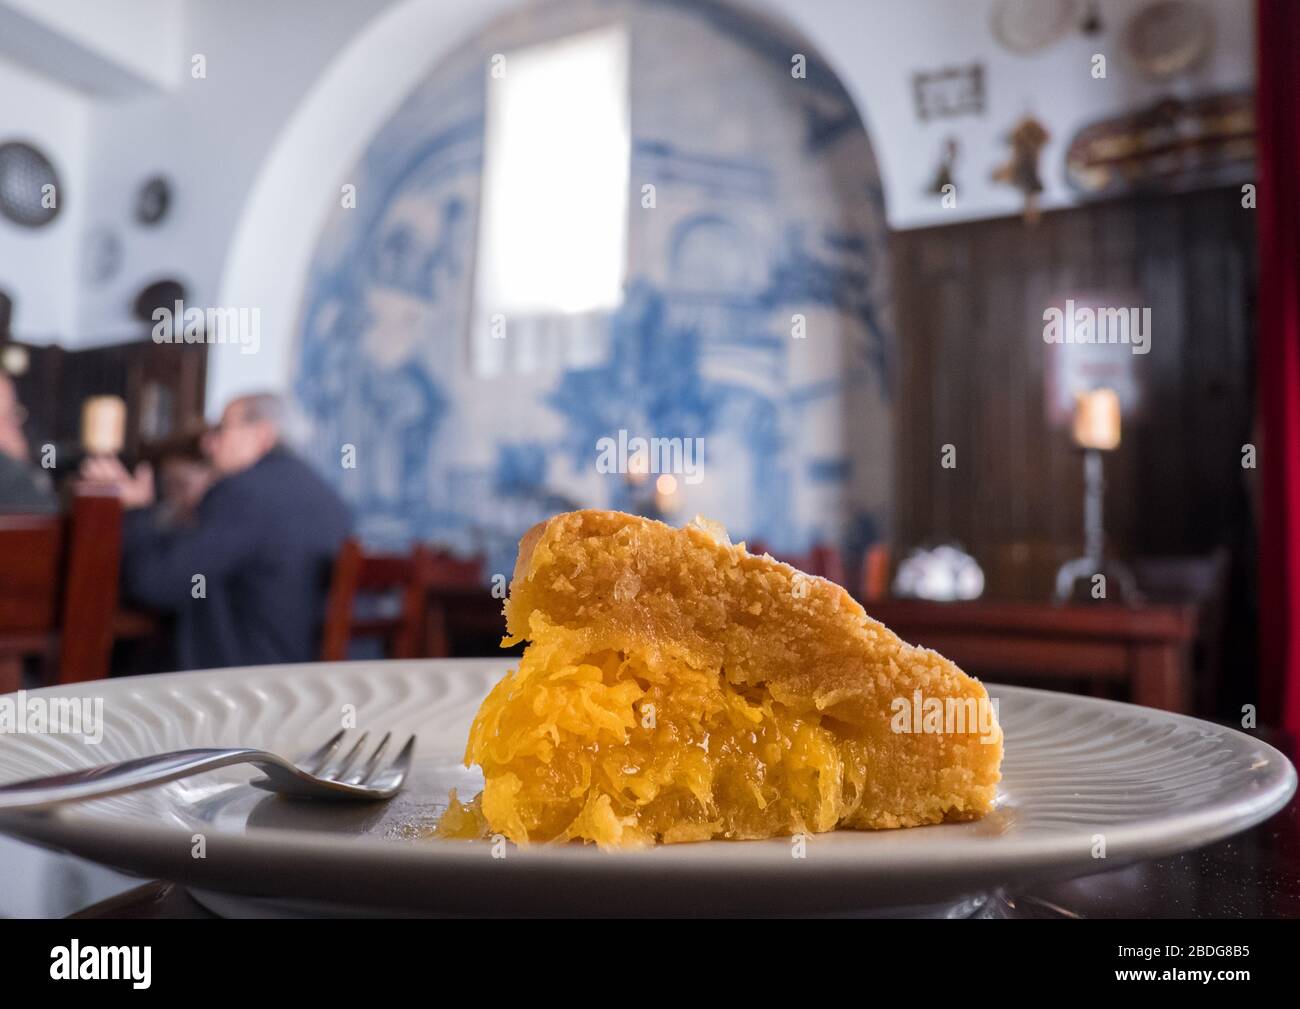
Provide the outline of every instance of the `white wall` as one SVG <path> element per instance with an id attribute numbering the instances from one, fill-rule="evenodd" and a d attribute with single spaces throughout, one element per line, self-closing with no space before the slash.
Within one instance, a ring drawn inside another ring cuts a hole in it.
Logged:
<path id="1" fill-rule="evenodd" d="M 80 66 L 55 66 L 45 63 L 45 72 L 75 81 L 88 88 L 105 87 L 127 93 L 152 87 L 170 88 L 180 79 L 181 67 L 169 57 L 178 45 L 185 4 L 170 0 L 5 0 L 9 15 L 24 19 L 37 31 L 25 32 L 32 47 L 39 47 L 43 40 L 48 47 L 31 54 L 46 59 L 76 60 Z M 87 62 L 101 64 L 95 68 L 86 67 Z"/>
<path id="2" fill-rule="evenodd" d="M 76 38 L 76 62 L 92 49 L 104 63 L 141 72 L 152 67 L 154 84 L 127 95 L 89 93 L 66 82 L 86 79 L 81 64 L 40 74 L 0 56 L 0 139 L 28 137 L 41 145 L 61 173 L 66 203 L 57 220 L 47 227 L 27 231 L 0 220 L 0 285 L 13 293 L 16 305 L 14 331 L 19 338 L 76 347 L 139 337 L 143 328 L 131 318 L 131 302 L 142 287 L 164 275 L 184 281 L 195 304 L 213 304 L 231 238 L 259 170 L 295 108 L 324 68 L 365 23 L 383 11 L 389 0 L 264 3 L 259 0 L 159 0 L 164 10 L 153 11 L 153 0 L 110 17 L 117 3 L 84 11 L 85 0 L 4 0 L 3 17 L 37 19 Z M 135 195 L 144 178 L 159 172 L 173 180 L 174 200 L 170 216 L 157 228 L 140 227 L 132 218 Z M 117 235 L 123 251 L 119 272 L 107 282 L 92 284 L 83 277 L 81 259 L 87 235 L 105 229 Z M 206 78 L 196 79 L 190 74 L 194 54 L 206 57 Z M 98 24 L 102 18 L 127 24 L 129 32 Z M 367 102 L 367 93 L 346 96 L 348 101 Z M 143 28 L 156 13 L 159 26 Z"/>
<path id="3" fill-rule="evenodd" d="M 468 34 L 522 0 L 149 0 L 112 12 L 125 0 L 0 0 L 0 4 L 75 34 L 81 46 L 102 42 L 102 56 L 142 73 L 154 61 L 158 87 L 134 98 L 84 98 L 52 82 L 68 78 L 53 67 L 45 80 L 0 61 L 0 136 L 27 133 L 44 142 L 68 183 L 66 211 L 50 228 L 26 233 L 0 222 L 0 281 L 17 295 L 19 335 L 81 345 L 136 335 L 129 304 L 142 285 L 165 273 L 180 276 L 198 302 L 261 306 L 267 352 L 213 365 L 211 393 L 215 402 L 241 383 L 275 384 L 287 374 L 289 347 L 275 345 L 275 334 L 292 326 L 308 252 L 340 176 L 374 126 L 383 121 L 405 87 Z M 1033 111 L 1054 135 L 1044 154 L 1045 206 L 1061 206 L 1071 199 L 1063 180 L 1063 151 L 1078 126 L 1172 92 L 1249 86 L 1254 78 L 1252 0 L 1208 0 L 1217 28 L 1214 50 L 1202 68 L 1168 88 L 1136 80 L 1117 41 L 1133 0 L 1101 0 L 1107 32 L 1096 42 L 1077 33 L 1032 57 L 1014 55 L 997 46 L 989 29 L 990 0 L 739 0 L 781 15 L 804 31 L 857 99 L 881 165 L 890 225 L 899 228 L 1019 212 L 1020 195 L 989 180 L 989 173 L 1008 153 L 1001 137 L 1021 114 Z M 983 116 L 922 125 L 914 114 L 910 74 L 976 60 L 986 65 L 989 111 Z M 101 287 L 83 287 L 76 265 L 85 230 L 93 226 L 117 229 L 126 253 L 120 275 Z M 178 193 L 173 217 L 157 230 L 140 229 L 129 220 L 135 188 L 156 170 L 172 176 Z M 957 209 L 943 211 L 927 190 L 943 138 L 951 132 L 962 143 Z M 142 37 L 110 25 L 135 24 L 160 5 L 180 11 L 177 42 L 166 26 Z M 1108 53 L 1110 78 L 1095 82 L 1087 72 L 1093 51 Z M 189 58 L 196 52 L 207 56 L 207 80 L 189 77 Z"/>
<path id="4" fill-rule="evenodd" d="M 990 28 L 991 0 L 762 0 L 767 6 L 786 13 L 821 49 L 858 100 L 882 168 L 890 225 L 897 229 L 1019 213 L 1023 202 L 1017 190 L 991 182 L 990 169 L 1008 158 L 1005 135 L 1019 118 L 1030 112 L 1047 126 L 1053 137 L 1042 153 L 1043 207 L 1060 207 L 1074 202 L 1064 179 L 1064 154 L 1076 130 L 1092 121 L 1151 103 L 1161 97 L 1254 86 L 1254 0 L 1202 0 L 1215 24 L 1214 45 L 1204 62 L 1172 82 L 1160 83 L 1142 79 L 1123 50 L 1122 31 L 1129 17 L 1144 6 L 1129 0 L 1100 0 L 1103 33 L 1091 38 L 1077 31 L 1031 56 L 1017 55 L 998 45 Z M 985 66 L 986 113 L 923 124 L 915 114 L 911 74 L 978 62 Z M 928 192 L 945 136 L 956 136 L 962 149 L 957 171 L 958 203 L 956 209 L 942 209 L 938 197 Z M 1093 80 L 1090 61 L 1096 52 L 1107 55 L 1107 79 Z"/>
<path id="5" fill-rule="evenodd" d="M 339 186 L 375 132 L 432 65 L 499 15 L 519 4 L 519 0 L 477 0 L 473 3 L 405 0 L 370 23 L 324 72 L 269 150 L 234 234 L 218 298 L 222 306 L 258 306 L 262 323 L 261 351 L 254 356 L 220 349 L 209 357 L 208 404 L 212 411 L 242 390 L 284 386 L 290 373 L 295 329 L 308 263 L 329 212 L 338 204 Z"/>
<path id="6" fill-rule="evenodd" d="M 85 189 L 89 109 L 81 95 L 15 65 L 0 60 L 0 110 L 4 110 L 0 128 L 0 141 L 21 140 L 33 143 L 49 157 L 60 179 L 58 215 L 49 224 L 30 230 L 0 218 L 0 285 L 14 300 L 13 331 L 21 338 L 43 342 L 63 337 L 75 329 L 75 302 L 72 294 L 78 286 L 77 244 L 83 231 L 87 208 Z"/>
<path id="7" fill-rule="evenodd" d="M 1137 8 L 1128 0 L 1102 0 L 1105 33 L 1093 39 L 1076 33 L 1031 58 L 1006 52 L 994 40 L 988 23 L 992 0 L 735 0 L 787 21 L 807 36 L 856 99 L 881 166 L 889 224 L 896 229 L 1021 212 L 1022 199 L 1016 190 L 991 183 L 989 172 L 1009 154 L 1001 136 L 1027 111 L 1049 124 L 1053 137 L 1043 153 L 1044 207 L 1066 206 L 1073 200 L 1064 183 L 1064 151 L 1075 129 L 1092 120 L 1148 102 L 1167 92 L 1250 86 L 1253 81 L 1253 4 L 1248 0 L 1209 0 L 1217 27 L 1215 48 L 1203 66 L 1169 87 L 1138 81 L 1118 42 L 1127 15 Z M 411 79 L 499 12 L 523 0 L 446 0 L 435 7 L 425 0 L 404 0 L 366 29 L 326 71 L 271 152 L 246 209 L 227 262 L 220 304 L 261 306 L 264 325 L 261 355 L 223 354 L 210 369 L 209 400 L 216 405 L 241 389 L 287 382 L 293 347 L 277 336 L 292 329 L 316 227 L 335 198 L 337 184 L 361 144 L 387 117 L 395 81 Z M 985 61 L 988 108 L 983 116 L 922 125 L 914 114 L 911 73 L 976 60 Z M 957 135 L 964 153 L 958 167 L 958 206 L 947 211 L 927 192 L 943 136 Z M 1095 81 L 1090 74 L 1092 54 L 1108 52 L 1109 79 Z M 358 103 L 354 96 L 382 88 L 382 101 Z"/>
<path id="8" fill-rule="evenodd" d="M 386 0 L 328 0 L 312 3 L 266 3 L 259 0 L 187 0 L 181 54 L 186 69 L 175 90 L 128 101 L 97 103 L 90 121 L 91 174 L 85 200 L 92 209 L 88 225 L 113 227 L 123 236 L 125 254 L 122 272 L 106 285 L 82 288 L 73 343 L 99 342 L 140 334 L 129 309 L 141 287 L 162 276 L 175 276 L 187 286 L 194 304 L 214 304 L 231 239 L 268 152 L 274 148 L 292 114 L 335 53 L 386 6 Z M 153 173 L 165 174 L 174 182 L 173 214 L 157 228 L 142 228 L 131 221 L 132 204 L 140 182 Z M 206 78 L 194 79 L 190 70 L 195 53 L 206 58 Z M 265 264 L 270 283 L 283 282 L 278 262 Z M 347 96 L 347 102 L 367 102 L 365 92 Z"/>

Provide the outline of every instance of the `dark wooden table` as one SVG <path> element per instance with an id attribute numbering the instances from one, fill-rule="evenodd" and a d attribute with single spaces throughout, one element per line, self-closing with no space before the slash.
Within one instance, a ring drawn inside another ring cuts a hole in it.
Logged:
<path id="1" fill-rule="evenodd" d="M 973 674 L 991 680 L 1006 679 L 1049 687 L 1067 687 L 1079 681 L 1106 689 L 1116 687 L 1133 702 L 1176 712 L 1189 712 L 1191 698 L 1190 649 L 1196 633 L 1196 609 L 1190 606 L 1154 605 L 1128 606 L 986 601 L 943 603 L 906 599 L 887 599 L 865 603 L 868 613 L 912 643 L 935 649 Z M 435 657 L 469 654 L 497 654 L 494 643 L 506 632 L 501 600 L 483 586 L 450 586 L 429 591 L 424 655 Z M 471 652 L 457 645 L 472 643 Z"/>
<path id="2" fill-rule="evenodd" d="M 950 658 L 968 672 L 989 680 L 1005 679 L 1056 688 L 1074 680 L 1102 686 L 1125 686 L 1132 702 L 1175 712 L 1188 712 L 1191 698 L 1189 651 L 1196 633 L 1196 609 L 1181 606 L 1057 605 L 1051 603 L 979 601 L 946 603 L 907 599 L 885 599 L 864 603 L 867 612 L 908 642 L 933 649 Z"/>

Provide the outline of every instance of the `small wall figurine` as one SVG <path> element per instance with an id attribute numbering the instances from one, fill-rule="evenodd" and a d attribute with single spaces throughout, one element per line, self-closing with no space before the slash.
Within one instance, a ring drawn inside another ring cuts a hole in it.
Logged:
<path id="1" fill-rule="evenodd" d="M 955 137 L 950 136 L 945 139 L 943 149 L 931 183 L 929 187 L 929 192 L 941 196 L 950 191 L 944 187 L 955 186 L 954 170 L 960 153 L 959 143 Z"/>
<path id="2" fill-rule="evenodd" d="M 1041 151 L 1050 138 L 1050 134 L 1038 120 L 1031 116 L 1025 116 L 1016 125 L 1008 138 L 1013 151 L 1010 160 L 994 169 L 992 176 L 993 181 L 1011 185 L 1020 190 L 1025 198 L 1024 217 L 1026 224 L 1035 225 L 1041 216 L 1037 197 L 1044 189 L 1039 172 L 1039 162 Z"/>

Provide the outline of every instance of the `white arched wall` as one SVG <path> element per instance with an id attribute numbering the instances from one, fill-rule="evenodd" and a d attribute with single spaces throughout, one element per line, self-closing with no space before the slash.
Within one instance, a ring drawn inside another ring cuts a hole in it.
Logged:
<path id="1" fill-rule="evenodd" d="M 228 251 L 217 303 L 223 306 L 256 307 L 260 313 L 261 340 L 258 354 L 222 353 L 209 355 L 208 412 L 218 411 L 230 397 L 252 390 L 282 390 L 290 383 L 298 311 L 309 265 L 323 224 L 339 197 L 346 172 L 356 163 L 376 132 L 434 64 L 501 15 L 523 4 L 523 0 L 488 0 L 451 4 L 431 0 L 404 0 L 380 15 L 333 60 L 286 125 L 265 160 L 242 211 Z"/>
<path id="2" fill-rule="evenodd" d="M 1064 176 L 1064 151 L 1077 128 L 1172 93 L 1184 96 L 1253 87 L 1254 17 L 1240 15 L 1239 0 L 1205 0 L 1215 19 L 1215 48 L 1192 73 L 1174 81 L 1144 80 L 1125 63 L 1119 34 L 1132 0 L 1101 0 L 1107 31 L 1098 37 L 1077 33 L 1036 54 L 1010 54 L 999 46 L 989 29 L 987 4 L 946 0 L 910 0 L 906 3 L 867 3 L 862 0 L 730 0 L 733 4 L 778 18 L 807 39 L 843 83 L 867 129 L 893 228 L 917 227 L 1021 212 L 1016 189 L 993 182 L 988 168 L 1006 159 L 1005 130 L 1029 109 L 1050 126 L 1053 136 L 1043 153 L 1045 208 L 1068 206 L 1076 199 Z M 257 355 L 211 354 L 209 400 L 216 407 L 239 388 L 283 386 L 289 379 L 299 306 L 310 257 L 343 178 L 376 131 L 429 70 L 500 16 L 537 0 L 396 0 L 337 56 L 291 118 L 267 157 L 245 204 L 227 254 L 219 305 L 261 308 L 263 350 Z M 925 124 L 915 118 L 911 88 L 913 71 L 982 62 L 988 69 L 987 114 Z M 961 197 L 957 208 L 943 208 L 926 187 L 948 135 L 958 138 L 962 150 Z M 1090 76 L 1091 57 L 1099 48 L 1116 56 L 1114 80 L 1100 83 Z"/>
<path id="3" fill-rule="evenodd" d="M 290 381 L 299 310 L 311 258 L 323 224 L 339 198 L 346 172 L 356 163 L 372 137 L 431 67 L 502 15 L 526 5 L 529 0 L 475 0 L 471 3 L 447 3 L 442 0 L 405 0 L 384 12 L 333 60 L 286 125 L 265 160 L 235 228 L 222 277 L 218 305 L 259 309 L 261 340 L 258 354 L 232 352 L 209 355 L 208 410 L 216 412 L 233 396 L 249 391 L 286 389 Z M 852 97 L 866 126 L 865 79 L 853 79 L 854 53 L 861 54 L 860 34 L 843 30 L 854 5 L 841 0 L 732 0 L 736 4 L 784 21 L 793 31 L 806 37 L 818 50 L 805 56 L 826 59 Z M 889 192 L 889 178 L 881 180 Z"/>

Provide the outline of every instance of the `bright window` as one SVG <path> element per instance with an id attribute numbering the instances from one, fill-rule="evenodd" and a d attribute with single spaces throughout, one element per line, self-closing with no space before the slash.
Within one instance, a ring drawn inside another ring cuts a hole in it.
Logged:
<path id="1" fill-rule="evenodd" d="M 625 265 L 629 174 L 628 45 L 624 30 L 611 27 L 508 53 L 489 62 L 485 146 L 475 280 L 475 356 L 484 371 L 498 371 L 524 348 L 509 348 L 511 334 L 544 331 L 553 335 L 569 316 L 579 327 L 585 317 L 617 307 L 621 299 Z M 536 348 L 525 356 L 538 365 Z"/>

